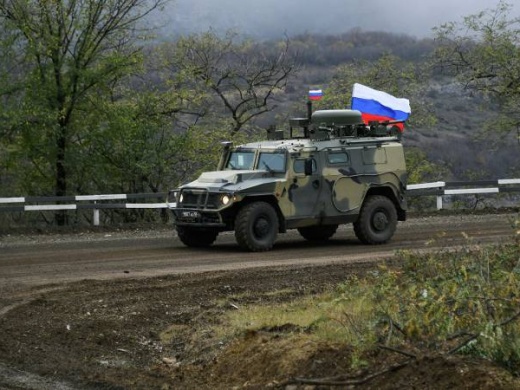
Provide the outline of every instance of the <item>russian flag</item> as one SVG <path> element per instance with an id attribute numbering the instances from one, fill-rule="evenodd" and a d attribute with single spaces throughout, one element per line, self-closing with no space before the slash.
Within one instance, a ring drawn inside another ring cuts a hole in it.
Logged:
<path id="1" fill-rule="evenodd" d="M 309 99 L 312 100 L 316 101 L 317 100 L 321 100 L 322 96 L 323 98 L 323 93 L 321 89 L 317 90 L 309 90 Z"/>
<path id="2" fill-rule="evenodd" d="M 401 98 L 397 98 L 385 92 L 376 90 L 360 84 L 354 83 L 351 108 L 361 112 L 363 121 L 368 124 L 371 121 L 403 121 L 407 120 L 411 113 L 410 103 L 408 99 Z M 401 123 L 396 125 L 402 132 L 405 126 Z"/>

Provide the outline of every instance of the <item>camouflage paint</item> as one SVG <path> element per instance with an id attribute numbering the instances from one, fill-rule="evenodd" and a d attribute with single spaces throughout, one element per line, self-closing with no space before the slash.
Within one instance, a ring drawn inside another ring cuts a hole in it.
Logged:
<path id="1" fill-rule="evenodd" d="M 216 171 L 203 173 L 198 179 L 179 188 L 180 191 L 191 189 L 207 191 L 208 199 L 226 195 L 232 200 L 227 204 L 221 203 L 211 208 L 203 207 L 195 210 L 208 217 L 211 222 L 208 226 L 212 226 L 222 230 L 232 230 L 235 216 L 242 203 L 256 199 L 268 200 L 278 211 L 281 229 L 327 224 L 349 223 L 356 220 L 366 195 L 371 191 L 385 189 L 392 194 L 400 215 L 405 215 L 406 203 L 404 196 L 407 175 L 402 144 L 397 137 L 334 137 L 320 128 L 320 132 L 314 132 L 314 137 L 256 142 L 234 147 L 227 144 Z M 256 169 L 237 171 L 225 168 L 230 151 L 254 151 Z M 286 173 L 272 172 L 257 166 L 260 152 L 286 153 Z M 178 202 L 177 207 L 172 209 L 177 225 L 194 226 L 206 226 L 200 219 L 182 218 L 182 212 L 190 209 L 183 208 L 182 202 Z M 316 171 L 306 177 L 302 169 L 305 159 L 315 160 Z M 319 117 L 321 121 L 332 121 L 335 117 L 323 112 Z M 357 120 L 357 116 L 349 113 L 342 119 L 347 122 Z"/>

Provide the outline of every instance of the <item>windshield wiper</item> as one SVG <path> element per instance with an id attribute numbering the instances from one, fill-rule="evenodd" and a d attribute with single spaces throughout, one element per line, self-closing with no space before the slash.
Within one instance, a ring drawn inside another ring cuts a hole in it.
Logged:
<path id="1" fill-rule="evenodd" d="M 270 169 L 269 165 L 264 161 L 262 162 L 268 172 L 272 174 L 276 172 L 271 168 Z"/>

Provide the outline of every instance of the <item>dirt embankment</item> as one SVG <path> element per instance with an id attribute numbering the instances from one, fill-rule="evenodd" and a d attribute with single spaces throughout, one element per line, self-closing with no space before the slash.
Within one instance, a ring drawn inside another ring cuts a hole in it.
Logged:
<path id="1" fill-rule="evenodd" d="M 329 378 L 316 388 L 332 388 L 327 383 L 348 381 L 362 378 L 403 361 L 402 355 L 382 351 L 364 358 L 369 365 L 352 370 L 352 351 L 346 346 L 315 342 L 290 325 L 240 334 L 233 340 L 221 339 L 211 330 L 227 310 L 238 310 L 247 304 L 274 304 L 321 291 L 343 281 L 346 274 L 361 273 L 374 268 L 372 263 L 361 264 L 241 270 L 237 272 L 216 272 L 131 280 L 103 281 L 87 281 L 32 291 L 31 298 L 0 316 L 0 388 L 63 389 L 158 389 L 302 388 L 313 389 L 315 385 L 291 383 L 291 378 Z M 453 357 L 419 356 L 400 370 L 391 370 L 359 386 L 370 389 L 401 389 L 405 388 L 440 389 L 456 388 L 507 389 L 519 384 L 488 362 Z"/>
<path id="2" fill-rule="evenodd" d="M 264 329 L 238 334 L 232 339 L 220 337 L 213 328 L 226 312 L 253 304 L 275 304 L 318 293 L 344 281 L 347 275 L 371 271 L 376 263 L 369 256 L 352 263 L 338 258 L 330 258 L 330 247 L 334 251 L 354 241 L 348 237 L 315 249 L 291 237 L 265 256 L 274 259 L 296 253 L 310 257 L 329 256 L 328 264 L 273 266 L 261 268 L 241 266 L 249 255 L 237 251 L 231 238 L 220 238 L 217 247 L 209 251 L 195 252 L 176 246 L 169 251 L 170 261 L 190 261 L 190 253 L 204 263 L 214 264 L 227 257 L 235 258 L 235 263 L 227 263 L 234 270 L 193 273 L 158 272 L 154 277 L 134 274 L 121 257 L 137 251 L 127 240 L 86 240 L 87 246 L 75 250 L 67 243 L 35 243 L 50 264 L 53 257 L 46 250 L 65 253 L 65 258 L 54 263 L 54 272 L 73 272 L 99 260 L 89 255 L 88 246 L 92 246 L 92 254 L 101 247 L 113 256 L 118 271 L 115 277 L 69 282 L 60 278 L 55 284 L 27 283 L 8 283 L 27 271 L 33 278 L 41 264 L 34 260 L 23 267 L 9 266 L 10 278 L 2 279 L 0 305 L 0 389 L 195 389 L 268 388 L 301 389 L 348 388 L 354 380 L 361 389 L 470 389 L 520 389 L 520 383 L 499 368 L 486 361 L 450 356 L 432 355 L 414 351 L 415 358 L 397 368 L 408 357 L 382 350 L 362 358 L 367 364 L 352 368 L 353 354 L 348 346 L 317 342 L 308 338 L 305 331 L 288 324 L 272 329 Z M 413 241 L 417 249 L 424 248 L 429 235 L 444 237 L 429 221 L 415 226 L 419 240 L 410 234 L 395 239 L 399 242 Z M 484 237 L 500 237 L 497 225 L 475 223 L 463 231 Z M 11 256 L 0 254 L 0 261 L 17 263 L 17 256 L 24 261 L 23 245 L 9 244 Z M 166 256 L 161 248 L 150 244 L 145 259 Z M 72 271 L 66 256 L 81 260 Z M 487 236 L 481 232 L 488 231 L 495 232 Z M 367 248 L 358 245 L 359 252 Z M 380 254 L 373 258 L 381 261 Z"/>

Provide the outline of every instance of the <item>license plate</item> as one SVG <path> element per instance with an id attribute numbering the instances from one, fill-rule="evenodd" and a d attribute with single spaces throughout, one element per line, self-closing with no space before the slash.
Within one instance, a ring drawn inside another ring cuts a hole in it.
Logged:
<path id="1" fill-rule="evenodd" d="M 181 214 L 182 217 L 185 218 L 195 219 L 200 217 L 200 213 L 197 211 L 182 211 Z"/>

